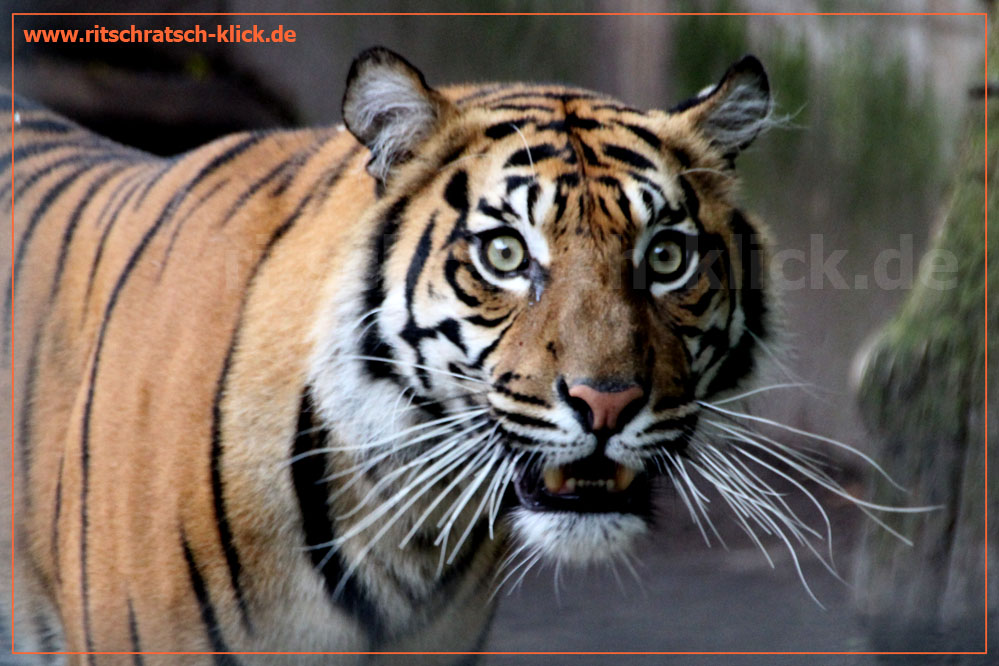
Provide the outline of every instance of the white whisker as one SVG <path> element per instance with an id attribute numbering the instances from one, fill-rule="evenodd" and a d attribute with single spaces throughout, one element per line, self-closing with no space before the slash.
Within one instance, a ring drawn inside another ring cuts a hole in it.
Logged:
<path id="1" fill-rule="evenodd" d="M 703 406 L 708 409 L 737 418 L 744 419 L 765 424 L 806 437 L 827 443 L 846 451 L 862 459 L 870 465 L 890 483 L 903 492 L 908 491 L 896 482 L 869 456 L 853 447 L 842 442 L 772 420 L 766 418 L 722 408 L 707 402 L 697 401 Z"/>
<path id="2" fill-rule="evenodd" d="M 763 392 L 787 388 L 799 388 L 807 386 L 807 384 L 795 382 L 788 382 L 758 387 L 752 390 L 741 393 L 737 395 L 718 400 L 712 400 L 711 405 L 720 405 L 738 401 Z"/>

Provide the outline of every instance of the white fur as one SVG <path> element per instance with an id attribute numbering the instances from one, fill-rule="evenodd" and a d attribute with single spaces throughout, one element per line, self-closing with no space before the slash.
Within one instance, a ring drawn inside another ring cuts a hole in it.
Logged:
<path id="1" fill-rule="evenodd" d="M 362 73 L 352 87 L 350 102 L 345 111 L 351 129 L 358 137 L 367 137 L 365 142 L 372 153 L 369 172 L 384 182 L 394 161 L 404 154 L 410 151 L 428 136 L 436 121 L 436 110 L 425 89 L 412 75 L 391 67 L 381 67 Z"/>
<path id="2" fill-rule="evenodd" d="M 636 538 L 649 532 L 645 521 L 637 516 L 617 513 L 602 513 L 580 514 L 561 512 L 535 512 L 520 508 L 512 512 L 511 519 L 515 531 L 526 552 L 542 555 L 546 560 L 574 565 L 586 565 L 623 557 L 628 553 Z"/>
<path id="3" fill-rule="evenodd" d="M 776 123 L 772 116 L 772 105 L 769 95 L 761 89 L 756 79 L 744 78 L 734 82 L 729 90 L 725 91 L 724 96 L 702 121 L 702 130 L 726 153 L 739 150 L 748 144 L 760 133 Z"/>

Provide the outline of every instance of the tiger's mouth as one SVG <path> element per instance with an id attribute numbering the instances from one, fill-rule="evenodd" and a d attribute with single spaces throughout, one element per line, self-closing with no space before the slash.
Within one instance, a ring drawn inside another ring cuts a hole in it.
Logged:
<path id="1" fill-rule="evenodd" d="M 648 474 L 620 464 L 599 453 L 561 466 L 542 468 L 535 466 L 523 467 L 513 486 L 521 506 L 533 511 L 556 511 L 586 513 L 606 513 L 610 512 L 640 514 L 648 514 L 651 501 L 651 486 Z"/>

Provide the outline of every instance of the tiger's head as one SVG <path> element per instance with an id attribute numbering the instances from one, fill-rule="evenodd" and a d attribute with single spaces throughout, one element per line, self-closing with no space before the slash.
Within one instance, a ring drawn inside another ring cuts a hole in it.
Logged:
<path id="1" fill-rule="evenodd" d="M 383 498 L 411 483 L 412 507 L 401 519 L 415 531 L 436 525 L 456 549 L 471 523 L 504 516 L 523 547 L 560 561 L 587 562 L 618 554 L 648 528 L 653 480 L 686 474 L 680 462 L 698 431 L 700 404 L 736 387 L 752 372 L 759 342 L 768 334 L 768 291 L 761 268 L 765 259 L 760 226 L 735 207 L 733 160 L 768 123 L 772 105 L 766 75 L 759 61 L 749 55 L 730 67 L 719 83 L 667 111 L 638 111 L 597 93 L 558 86 L 490 85 L 433 90 L 408 62 L 380 47 L 362 54 L 351 68 L 343 105 L 345 125 L 371 151 L 368 166 L 378 196 L 358 234 L 357 287 L 341 289 L 338 321 L 319 347 L 315 384 L 324 414 L 360 463 L 392 479 Z M 400 516 L 405 497 L 381 513 L 381 521 Z"/>

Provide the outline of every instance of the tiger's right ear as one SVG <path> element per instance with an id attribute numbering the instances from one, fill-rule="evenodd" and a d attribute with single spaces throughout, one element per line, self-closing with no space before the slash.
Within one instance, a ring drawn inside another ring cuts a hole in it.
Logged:
<path id="1" fill-rule="evenodd" d="M 429 136 L 453 108 L 442 95 L 428 86 L 422 74 L 402 57 L 383 47 L 373 47 L 362 52 L 353 62 L 348 75 L 342 106 L 343 119 L 348 130 L 372 152 L 367 171 L 383 185 L 393 168 L 411 158 L 417 146 Z"/>

